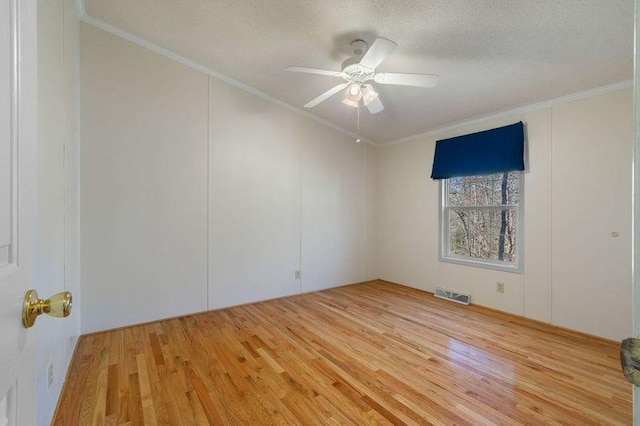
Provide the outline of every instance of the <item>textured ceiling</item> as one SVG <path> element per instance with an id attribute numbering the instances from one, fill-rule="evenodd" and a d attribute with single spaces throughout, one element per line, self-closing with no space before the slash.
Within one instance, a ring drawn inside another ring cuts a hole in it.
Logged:
<path id="1" fill-rule="evenodd" d="M 378 36 L 393 40 L 400 46 L 376 71 L 381 72 L 406 72 L 439 74 L 439 85 L 431 89 L 396 86 L 376 86 L 386 110 L 374 116 L 362 110 L 361 134 L 375 143 L 383 143 L 428 131 L 470 118 L 631 79 L 633 58 L 633 0 L 428 0 L 421 1 L 363 0 L 85 0 L 87 15 L 144 39 L 248 85 L 297 108 L 342 81 L 331 77 L 287 72 L 285 66 L 296 65 L 339 70 L 341 62 L 352 54 L 348 44 L 358 37 L 370 43 Z M 336 95 L 308 112 L 348 130 L 355 131 L 355 109 L 342 104 L 340 95 Z"/>

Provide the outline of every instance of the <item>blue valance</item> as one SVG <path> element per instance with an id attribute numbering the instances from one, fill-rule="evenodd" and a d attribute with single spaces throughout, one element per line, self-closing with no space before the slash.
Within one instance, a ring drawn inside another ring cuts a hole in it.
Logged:
<path id="1" fill-rule="evenodd" d="M 524 170 L 524 131 L 522 121 L 514 124 L 494 129 L 437 141 L 431 177 L 433 179 L 443 179 L 455 177 L 489 174 L 511 171 Z"/>

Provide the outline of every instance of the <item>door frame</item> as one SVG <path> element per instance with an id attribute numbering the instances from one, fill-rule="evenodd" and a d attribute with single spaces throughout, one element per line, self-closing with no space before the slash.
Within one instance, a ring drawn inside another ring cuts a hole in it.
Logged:
<path id="1" fill-rule="evenodd" d="M 635 0 L 634 27 L 634 65 L 633 88 L 633 198 L 632 208 L 633 210 L 633 222 L 632 227 L 633 231 L 632 266 L 633 273 L 632 294 L 633 305 L 632 308 L 633 315 L 632 322 L 632 329 L 633 337 L 640 338 L 640 224 L 640 104 L 640 0 Z M 633 417 L 635 425 L 640 425 L 640 388 L 637 386 L 633 386 Z"/>

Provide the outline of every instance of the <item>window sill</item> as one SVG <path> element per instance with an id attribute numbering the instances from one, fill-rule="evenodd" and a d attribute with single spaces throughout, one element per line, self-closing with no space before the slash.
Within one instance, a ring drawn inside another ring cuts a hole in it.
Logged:
<path id="1" fill-rule="evenodd" d="M 485 269 L 498 270 L 498 271 L 521 274 L 523 272 L 522 268 L 518 265 L 510 264 L 497 263 L 479 260 L 474 260 L 465 258 L 455 257 L 448 257 L 440 256 L 439 260 L 442 262 L 455 264 L 459 265 L 475 267 Z"/>

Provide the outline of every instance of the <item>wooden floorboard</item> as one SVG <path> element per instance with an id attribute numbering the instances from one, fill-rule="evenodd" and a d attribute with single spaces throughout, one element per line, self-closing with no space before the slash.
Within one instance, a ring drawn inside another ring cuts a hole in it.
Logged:
<path id="1" fill-rule="evenodd" d="M 53 423 L 57 425 L 174 425 L 279 424 L 283 425 L 368 424 L 513 424 L 628 425 L 632 423 L 631 387 L 621 375 L 617 345 L 612 342 L 477 307 L 461 306 L 435 298 L 431 294 L 381 281 L 375 281 L 84 336 L 80 338 Z"/>

